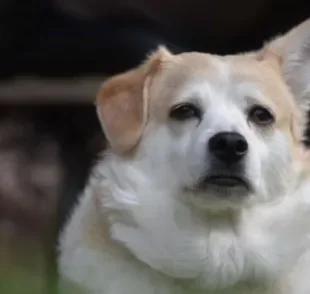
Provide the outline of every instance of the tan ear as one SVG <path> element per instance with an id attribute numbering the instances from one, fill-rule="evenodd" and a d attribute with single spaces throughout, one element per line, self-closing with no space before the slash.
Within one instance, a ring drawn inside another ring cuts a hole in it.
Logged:
<path id="1" fill-rule="evenodd" d="M 284 79 L 291 89 L 292 93 L 293 93 L 297 103 L 300 107 L 308 109 L 308 107 L 310 100 L 310 18 L 285 34 L 276 38 L 267 44 L 260 53 L 263 59 L 274 59 L 280 66 Z"/>
<path id="2" fill-rule="evenodd" d="M 136 146 L 140 139 L 147 121 L 148 105 L 148 91 L 151 78 L 159 70 L 160 66 L 166 59 L 172 55 L 166 48 L 160 47 L 157 51 L 148 58 L 146 62 L 136 68 L 113 77 L 104 82 L 97 96 L 96 101 L 97 112 L 104 132 L 113 151 L 120 154 L 123 154 L 131 150 Z"/>

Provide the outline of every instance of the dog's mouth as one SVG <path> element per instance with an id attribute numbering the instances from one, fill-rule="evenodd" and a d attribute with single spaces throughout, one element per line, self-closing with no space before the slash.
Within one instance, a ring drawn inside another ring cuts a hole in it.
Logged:
<path id="1" fill-rule="evenodd" d="M 213 187 L 219 189 L 229 189 L 242 188 L 248 190 L 250 190 L 250 185 L 248 181 L 243 177 L 242 176 L 230 175 L 211 175 L 204 178 L 203 178 L 199 185 L 200 188 L 209 188 Z"/>

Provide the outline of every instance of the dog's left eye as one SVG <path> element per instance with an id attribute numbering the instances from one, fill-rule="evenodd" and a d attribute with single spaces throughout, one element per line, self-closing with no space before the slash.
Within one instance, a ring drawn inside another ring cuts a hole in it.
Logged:
<path id="1" fill-rule="evenodd" d="M 261 125 L 267 125 L 273 123 L 275 119 L 273 114 L 266 108 L 261 106 L 254 106 L 249 112 L 249 120 L 250 120 L 255 123 Z"/>
<path id="2" fill-rule="evenodd" d="M 201 117 L 201 111 L 196 105 L 188 103 L 184 103 L 173 106 L 171 109 L 169 115 L 172 119 L 180 121 L 185 120 L 192 118 L 196 118 L 200 119 Z"/>

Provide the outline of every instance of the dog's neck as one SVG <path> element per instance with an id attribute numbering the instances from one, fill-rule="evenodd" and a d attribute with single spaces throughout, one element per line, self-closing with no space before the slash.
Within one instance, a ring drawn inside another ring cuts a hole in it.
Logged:
<path id="1" fill-rule="evenodd" d="M 220 230 L 230 231 L 234 234 L 237 234 L 238 228 L 239 228 L 242 221 L 242 213 L 243 213 L 242 209 L 228 208 L 221 210 L 206 210 L 200 211 L 196 209 L 198 208 L 194 208 L 194 214 L 198 215 L 201 220 L 208 226 L 209 231 L 213 230 L 222 231 Z"/>

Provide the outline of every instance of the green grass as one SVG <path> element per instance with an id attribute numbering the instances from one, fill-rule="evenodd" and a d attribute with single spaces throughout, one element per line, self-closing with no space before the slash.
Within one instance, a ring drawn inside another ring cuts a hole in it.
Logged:
<path id="1" fill-rule="evenodd" d="M 31 270 L 28 272 L 14 270 L 14 272 L 4 274 L 0 280 L 0 293 L 13 294 L 41 294 L 46 293 L 46 283 L 43 277 L 35 273 L 31 273 Z"/>
<path id="2" fill-rule="evenodd" d="M 54 263 L 51 263 L 50 251 L 40 240 L 36 240 L 33 238 L 14 236 L 12 239 L 0 238 L 0 294 L 56 294 L 55 272 L 53 270 Z"/>

